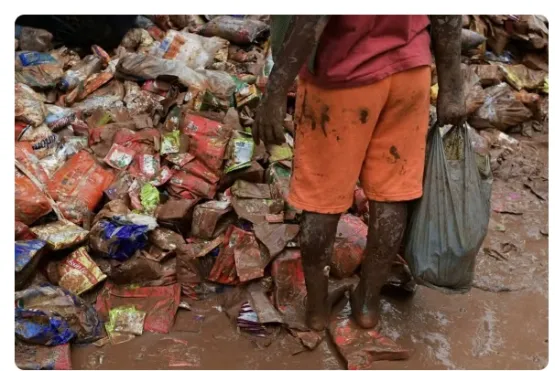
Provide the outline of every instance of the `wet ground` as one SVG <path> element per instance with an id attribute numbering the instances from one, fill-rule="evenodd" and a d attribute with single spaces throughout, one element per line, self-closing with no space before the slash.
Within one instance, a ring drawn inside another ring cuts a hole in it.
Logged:
<path id="1" fill-rule="evenodd" d="M 493 189 L 492 208 L 504 213 L 492 211 L 489 234 L 479 255 L 474 287 L 469 293 L 461 295 L 447 295 L 421 286 L 410 300 L 387 298 L 382 299 L 382 332 L 413 352 L 409 360 L 392 362 L 382 361 L 373 364 L 376 369 L 542 369 L 548 364 L 548 240 L 547 234 L 548 204 L 524 185 L 524 180 L 514 178 L 507 181 L 496 179 Z M 315 350 L 292 355 L 297 343 L 288 335 L 277 336 L 271 345 L 255 343 L 232 327 L 226 315 L 218 310 L 216 302 L 208 302 L 195 312 L 179 310 L 173 331 L 167 335 L 147 333 L 129 342 L 118 345 L 72 347 L 73 368 L 79 369 L 344 369 L 345 365 L 328 338 Z M 547 164 L 547 137 L 539 137 L 534 139 L 539 157 Z M 543 195 L 536 184 L 534 192 Z"/>

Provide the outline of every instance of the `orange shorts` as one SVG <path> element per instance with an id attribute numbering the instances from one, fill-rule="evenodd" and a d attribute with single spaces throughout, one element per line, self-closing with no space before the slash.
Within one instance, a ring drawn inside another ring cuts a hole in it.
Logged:
<path id="1" fill-rule="evenodd" d="M 296 124 L 295 149 L 289 203 L 298 209 L 321 213 L 342 213 L 352 205 L 354 188 L 359 178 L 366 196 L 371 200 L 388 202 L 405 201 L 421 198 L 429 113 L 431 71 L 429 66 L 423 66 L 395 74 L 370 85 L 344 89 L 324 89 L 304 81 L 299 82 L 296 100 L 295 120 Z"/>

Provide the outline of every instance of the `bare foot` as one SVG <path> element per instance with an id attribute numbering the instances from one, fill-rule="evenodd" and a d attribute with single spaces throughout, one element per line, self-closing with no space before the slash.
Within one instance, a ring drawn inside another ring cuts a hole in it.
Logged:
<path id="1" fill-rule="evenodd" d="M 351 293 L 350 301 L 353 319 L 361 327 L 365 329 L 372 329 L 378 324 L 379 318 L 379 295 L 374 296 L 370 295 L 363 297 L 357 289 Z"/>

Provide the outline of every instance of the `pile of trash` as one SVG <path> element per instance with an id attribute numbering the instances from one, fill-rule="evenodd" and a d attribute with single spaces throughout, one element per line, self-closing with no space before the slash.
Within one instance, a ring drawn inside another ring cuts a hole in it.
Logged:
<path id="1" fill-rule="evenodd" d="M 159 15 L 139 17 L 114 50 L 105 50 L 95 44 L 88 50 L 56 47 L 53 35 L 46 30 L 17 26 L 15 44 L 15 278 L 16 364 L 22 368 L 71 369 L 70 344 L 93 343 L 98 346 L 127 342 L 145 331 L 170 333 L 177 311 L 195 306 L 193 302 L 226 292 L 223 309 L 244 335 L 265 339 L 284 327 L 305 350 L 317 347 L 324 335 L 309 330 L 304 323 L 305 286 L 297 237 L 300 212 L 286 202 L 293 159 L 294 133 L 290 114 L 286 120 L 286 142 L 282 145 L 255 145 L 250 132 L 255 112 L 273 63 L 269 42 L 269 16 L 238 16 Z M 547 28 L 545 18 L 530 16 L 465 16 L 468 40 L 463 39 L 465 83 L 471 125 L 499 141 L 498 131 L 545 130 L 547 119 Z M 341 217 L 332 254 L 330 296 L 340 303 L 355 284 L 366 241 L 366 199 L 358 186 L 353 195 L 353 207 Z M 350 367 L 369 367 L 372 352 L 381 352 L 393 359 L 406 358 L 408 352 L 378 334 L 363 333 L 373 339 L 367 348 L 354 348 L 349 336 L 357 336 L 354 323 L 337 320 L 331 334 Z M 399 255 L 387 287 L 411 292 L 416 288 L 404 261 Z M 512 54 L 513 43 L 531 48 L 525 55 Z M 295 94 L 292 86 L 287 109 L 291 115 Z"/>
<path id="2" fill-rule="evenodd" d="M 517 134 L 527 137 L 548 132 L 548 22 L 545 17 L 534 15 L 463 15 L 462 52 L 462 65 L 468 122 L 485 140 L 483 149 L 491 149 L 491 159 L 493 174 L 504 180 L 537 175 L 537 168 L 542 167 L 535 163 L 518 172 L 513 171 L 513 157 L 517 155 L 530 158 L 534 157 L 529 148 L 521 148 L 519 141 L 510 135 Z M 431 116 L 435 115 L 435 105 L 438 91 L 437 76 L 434 69 L 431 91 Z"/>

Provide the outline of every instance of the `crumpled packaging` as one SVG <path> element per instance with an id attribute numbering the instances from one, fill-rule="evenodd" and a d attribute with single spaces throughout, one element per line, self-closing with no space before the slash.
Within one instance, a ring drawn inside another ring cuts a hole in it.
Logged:
<path id="1" fill-rule="evenodd" d="M 30 228 L 33 233 L 40 239 L 46 241 L 48 247 L 52 250 L 58 250 L 67 249 L 81 244 L 86 241 L 89 234 L 88 231 L 69 221 L 65 220 L 61 220 L 51 223 L 40 225 Z"/>
<path id="2" fill-rule="evenodd" d="M 89 255 L 85 247 L 81 247 L 73 252 L 57 265 L 59 278 L 58 285 L 68 290 L 77 295 L 89 290 L 107 278 L 107 277 L 94 262 Z"/>
<path id="3" fill-rule="evenodd" d="M 45 241 L 34 239 L 36 240 L 19 241 L 15 241 L 15 284 L 16 290 L 22 289 L 24 285 L 31 277 L 34 274 L 41 257 L 44 253 Z"/>
<path id="4" fill-rule="evenodd" d="M 67 343 L 70 341 L 78 343 L 86 343 L 94 341 L 101 337 L 102 325 L 95 309 L 85 303 L 82 299 L 63 288 L 44 283 L 15 293 L 16 337 L 30 343 L 54 346 Z"/>

